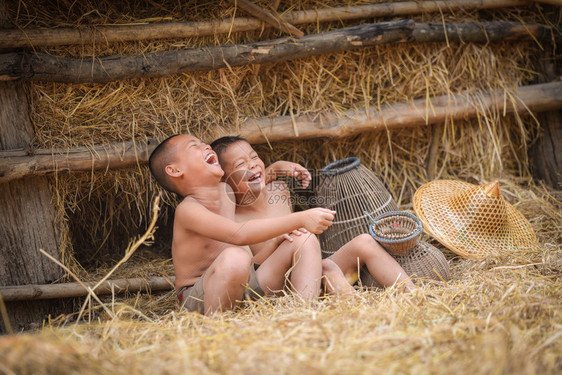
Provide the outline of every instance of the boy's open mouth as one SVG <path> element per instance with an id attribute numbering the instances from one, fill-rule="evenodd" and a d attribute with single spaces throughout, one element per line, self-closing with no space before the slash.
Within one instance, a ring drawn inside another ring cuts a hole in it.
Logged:
<path id="1" fill-rule="evenodd" d="M 248 180 L 248 182 L 252 183 L 255 182 L 261 182 L 262 173 L 260 172 L 256 172 L 258 173 L 254 173 Z"/>
<path id="2" fill-rule="evenodd" d="M 214 165 L 218 165 L 218 162 L 216 154 L 212 153 L 209 153 L 205 158 L 205 162 L 208 164 Z"/>

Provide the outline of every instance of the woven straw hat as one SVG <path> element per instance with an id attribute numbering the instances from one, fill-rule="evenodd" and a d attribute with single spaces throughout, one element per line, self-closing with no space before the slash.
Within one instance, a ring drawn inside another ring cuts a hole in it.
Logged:
<path id="1" fill-rule="evenodd" d="M 537 246 L 536 236 L 529 222 L 514 207 L 504 200 L 501 194 L 498 181 L 493 182 L 479 186 L 460 181 L 446 180 L 436 180 L 422 186 L 415 192 L 413 205 L 415 212 L 424 225 L 425 230 L 446 247 L 460 255 L 469 258 L 481 258 L 487 255 L 503 252 L 510 252 L 521 247 Z"/>

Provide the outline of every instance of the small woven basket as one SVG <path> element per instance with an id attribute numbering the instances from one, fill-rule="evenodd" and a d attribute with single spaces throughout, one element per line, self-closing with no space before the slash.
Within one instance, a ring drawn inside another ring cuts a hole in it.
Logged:
<path id="1" fill-rule="evenodd" d="M 405 255 L 416 245 L 423 230 L 422 222 L 414 215 L 408 212 L 402 211 L 392 211 L 383 214 L 375 218 L 369 228 L 371 236 L 385 248 L 390 253 L 394 255 Z"/>
<path id="2" fill-rule="evenodd" d="M 445 281 L 450 280 L 450 274 L 449 265 L 443 253 L 437 248 L 424 241 L 419 241 L 406 255 L 400 256 L 393 256 L 404 270 L 408 276 L 414 279 Z M 364 266 L 361 270 L 360 276 L 362 285 L 369 287 L 380 287 L 380 284 L 372 277 Z"/>

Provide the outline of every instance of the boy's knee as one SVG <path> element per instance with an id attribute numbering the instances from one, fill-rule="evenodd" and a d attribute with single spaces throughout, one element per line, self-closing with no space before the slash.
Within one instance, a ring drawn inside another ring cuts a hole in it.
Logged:
<path id="1" fill-rule="evenodd" d="M 371 235 L 363 233 L 355 237 L 354 241 L 357 241 L 360 245 L 367 246 L 371 246 L 376 245 L 376 242 Z"/>
<path id="2" fill-rule="evenodd" d="M 319 242 L 316 236 L 300 235 L 302 236 L 293 236 L 294 240 L 291 247 L 293 252 L 299 251 L 304 252 L 317 253 L 321 254 L 321 250 Z"/>
<path id="3" fill-rule="evenodd" d="M 250 253 L 244 249 L 237 247 L 230 247 L 223 250 L 216 261 L 216 272 L 228 278 L 246 277 L 249 275 L 252 264 L 252 257 Z"/>
<path id="4" fill-rule="evenodd" d="M 339 268 L 335 262 L 328 258 L 322 260 L 322 273 L 324 274 L 332 272 L 337 271 Z"/>
<path id="5" fill-rule="evenodd" d="M 377 251 L 378 243 L 374 240 L 372 236 L 368 234 L 360 234 L 352 240 L 353 246 L 356 252 L 355 256 L 358 256 L 362 258 L 367 255 L 373 254 Z"/>

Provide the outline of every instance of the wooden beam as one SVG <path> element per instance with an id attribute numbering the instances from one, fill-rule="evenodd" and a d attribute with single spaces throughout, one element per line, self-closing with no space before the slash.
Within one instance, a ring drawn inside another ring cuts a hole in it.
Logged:
<path id="1" fill-rule="evenodd" d="M 15 52 L 0 55 L 0 80 L 10 80 L 19 79 L 73 83 L 100 83 L 118 80 L 145 77 L 159 77 L 186 72 L 203 71 L 250 64 L 272 63 L 318 55 L 362 48 L 388 43 L 413 42 L 441 42 L 446 40 L 452 42 L 493 42 L 531 38 L 541 38 L 550 30 L 547 26 L 507 22 L 459 23 L 445 25 L 434 23 L 417 24 L 410 20 L 404 20 L 374 24 L 365 24 L 324 33 L 309 35 L 297 40 L 285 38 L 242 45 L 233 45 L 204 48 L 197 48 L 160 52 L 136 56 L 115 56 L 98 59 L 58 57 L 43 53 Z"/>
<path id="2" fill-rule="evenodd" d="M 50 299 L 71 298 L 85 296 L 89 294 L 87 290 L 80 284 L 76 282 L 71 282 L 67 283 L 50 284 L 34 285 L 6 286 L 0 287 L 0 295 L 4 301 L 15 301 L 38 300 Z M 98 286 L 93 292 L 97 295 L 105 295 L 114 293 L 118 294 L 127 292 L 131 293 L 142 292 L 165 291 L 174 289 L 175 277 L 158 277 L 138 278 L 108 280 Z M 87 282 L 83 284 L 89 288 L 93 288 L 97 282 Z"/>
<path id="3" fill-rule="evenodd" d="M 291 24 L 287 22 L 277 15 L 267 10 L 262 8 L 254 3 L 248 0 L 230 0 L 230 2 L 242 9 L 249 14 L 259 19 L 273 27 L 278 29 L 289 34 L 300 38 L 304 36 L 304 33 Z"/>
<path id="4" fill-rule="evenodd" d="M 503 91 L 486 93 L 446 95 L 430 98 L 429 103 L 424 99 L 416 99 L 409 103 L 384 104 L 381 108 L 372 107 L 346 111 L 340 114 L 328 113 L 295 117 L 285 116 L 275 118 L 255 119 L 247 120 L 240 128 L 239 133 L 251 143 L 261 143 L 295 139 L 326 137 L 341 138 L 372 130 L 393 129 L 420 126 L 443 122 L 449 119 L 459 119 L 472 118 L 483 112 L 496 110 L 501 113 L 534 111 L 538 112 L 562 108 L 562 82 L 554 82 L 520 87 L 508 93 Z M 295 136 L 295 125 L 300 135 Z"/>
<path id="5" fill-rule="evenodd" d="M 203 48 L 196 48 L 159 52 L 135 56 L 113 56 L 99 59 L 83 58 L 85 59 L 59 57 L 41 53 L 16 52 L 0 55 L 0 79 L 22 79 L 71 83 L 99 83 L 125 79 L 145 77 L 159 77 L 186 72 L 203 71 L 250 64 L 270 63 L 372 46 L 380 44 L 406 41 L 411 35 L 415 24 L 411 19 L 373 24 L 365 24 L 324 33 L 309 35 L 299 39 L 287 38 L 241 45 L 232 45 Z"/>
<path id="6" fill-rule="evenodd" d="M 550 4 L 551 5 L 562 6 L 562 0 L 532 0 L 538 3 Z"/>
<path id="7" fill-rule="evenodd" d="M 43 175 L 58 172 L 68 171 L 75 172 L 120 168 L 146 164 L 151 153 L 156 147 L 158 143 L 155 139 L 147 142 L 127 142 L 102 145 L 89 149 L 83 147 L 79 148 L 63 150 L 37 150 L 33 156 L 27 156 L 25 151 L 16 151 L 0 152 L 2 159 L 0 163 L 0 183 L 30 175 Z"/>
<path id="8" fill-rule="evenodd" d="M 518 22 L 467 22 L 465 23 L 449 23 L 444 25 L 441 23 L 416 23 L 411 40 L 413 42 L 423 43 L 424 42 L 444 42 L 481 43 L 511 41 L 526 39 L 535 39 L 540 40 L 550 33 L 550 29 L 542 25 L 534 24 L 522 24 Z"/>
<path id="9" fill-rule="evenodd" d="M 495 110 L 501 112 L 547 111 L 562 108 L 562 82 L 548 83 L 519 87 L 508 94 L 504 92 L 482 93 L 432 97 L 429 106 L 425 99 L 418 99 L 408 103 L 387 104 L 380 108 L 372 107 L 349 110 L 341 114 L 326 113 L 293 117 L 288 116 L 260 119 L 249 119 L 243 122 L 238 130 L 221 129 L 216 132 L 214 138 L 226 135 L 240 135 L 254 144 L 308 138 L 329 137 L 338 138 L 354 135 L 366 131 L 420 126 L 442 123 L 448 119 L 458 119 L 473 118 L 479 113 Z M 39 175 L 62 171 L 78 171 L 127 167 L 145 164 L 149 155 L 158 143 L 155 139 L 147 143 L 137 142 L 132 147 L 130 142 L 96 147 L 92 151 L 79 148 L 64 150 L 36 150 L 34 155 L 26 155 L 24 151 L 8 151 L 0 152 L 0 183 L 30 175 Z M 295 125 L 299 133 L 298 137 L 294 131 Z M 209 143 L 213 139 L 206 139 Z"/>
<path id="10" fill-rule="evenodd" d="M 0 49 L 15 48 L 33 48 L 74 44 L 97 44 L 163 39 L 186 38 L 198 36 L 211 36 L 221 34 L 259 30 L 263 25 L 259 20 L 248 18 L 236 18 L 232 19 L 206 22 L 181 22 L 129 25 L 101 26 L 95 25 L 88 27 L 74 28 L 57 28 L 49 29 L 43 28 L 9 29 L 0 31 Z M 392 3 L 371 4 L 356 6 L 316 9 L 289 12 L 282 17 L 285 21 L 294 25 L 313 23 L 354 20 L 378 17 L 402 16 L 438 12 L 448 13 L 460 10 L 487 9 L 522 6 L 530 4 L 525 0 L 449 0 L 447 1 L 408 1 Z"/>

